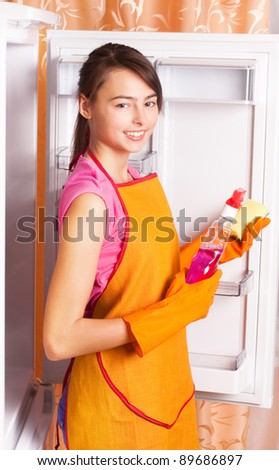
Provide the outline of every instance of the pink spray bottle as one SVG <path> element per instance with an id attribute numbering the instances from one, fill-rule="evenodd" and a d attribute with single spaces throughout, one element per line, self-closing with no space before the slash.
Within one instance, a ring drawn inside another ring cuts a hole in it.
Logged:
<path id="1" fill-rule="evenodd" d="M 197 254 L 193 257 L 192 262 L 186 276 L 186 282 L 190 284 L 209 278 L 216 272 L 219 260 L 224 250 L 230 236 L 232 230 L 232 226 L 237 212 L 243 202 L 246 190 L 239 188 L 234 191 L 232 196 L 227 200 L 219 219 L 214 221 L 209 228 L 206 233 L 202 238 L 201 244 Z"/>

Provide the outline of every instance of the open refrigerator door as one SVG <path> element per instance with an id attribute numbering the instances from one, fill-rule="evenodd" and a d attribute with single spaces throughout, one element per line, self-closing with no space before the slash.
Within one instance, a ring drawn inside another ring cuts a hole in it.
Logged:
<path id="1" fill-rule="evenodd" d="M 1 326 L 1 394 L 1 412 L 1 444 L 4 449 L 38 449 L 42 448 L 51 420 L 54 406 L 53 387 L 49 384 L 43 384 L 34 376 L 35 268 L 35 247 L 36 239 L 34 230 L 36 199 L 37 127 L 37 114 L 38 92 L 37 88 L 38 66 L 38 37 L 40 28 L 44 26 L 57 27 L 60 22 L 60 17 L 50 12 L 7 2 L 0 2 L 0 63 L 1 67 L 0 90 L 0 121 L 1 195 L 0 199 L 1 215 L 1 302 L 0 306 Z M 33 236 L 27 239 L 23 235 L 22 229 L 25 223 L 33 228 Z"/>

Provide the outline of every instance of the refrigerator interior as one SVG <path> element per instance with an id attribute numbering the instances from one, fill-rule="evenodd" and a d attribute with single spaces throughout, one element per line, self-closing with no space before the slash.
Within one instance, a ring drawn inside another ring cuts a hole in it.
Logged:
<path id="1" fill-rule="evenodd" d="M 154 134 L 141 155 L 132 155 L 130 161 L 143 175 L 157 171 L 169 200 L 182 244 L 194 237 L 219 215 L 225 201 L 237 186 L 247 188 L 247 197 L 267 205 L 271 211 L 273 229 L 262 234 L 263 242 L 255 243 L 249 254 L 222 267 L 223 275 L 214 305 L 206 319 L 189 326 L 187 332 L 192 369 L 198 397 L 217 401 L 242 403 L 270 407 L 272 402 L 272 393 L 277 305 L 278 249 L 277 191 L 276 187 L 278 144 L 278 88 L 278 36 L 253 37 L 245 35 L 218 35 L 162 33 L 154 35 L 146 33 L 122 33 L 57 31 L 48 33 L 48 111 L 47 214 L 57 215 L 60 194 L 67 177 L 72 134 L 77 109 L 75 92 L 79 68 L 89 52 L 100 44 L 110 41 L 126 43 L 141 50 L 152 62 L 157 70 L 163 86 L 165 105 Z M 52 225 L 48 232 L 46 278 L 46 291 L 56 257 L 57 235 Z M 52 365 L 46 360 L 44 369 L 47 379 L 61 382 L 67 363 Z"/>

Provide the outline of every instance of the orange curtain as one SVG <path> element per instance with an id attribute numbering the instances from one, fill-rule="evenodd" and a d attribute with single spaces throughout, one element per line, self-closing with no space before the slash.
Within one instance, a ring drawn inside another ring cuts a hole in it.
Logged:
<path id="1" fill-rule="evenodd" d="M 268 33 L 269 0 L 116 0 L 77 0 L 71 1 L 63 0 L 15 0 L 12 2 L 50 10 L 62 16 L 62 29 L 82 30 L 159 31 L 210 33 Z M 249 406 L 229 405 L 197 400 L 197 409 L 200 443 L 202 449 L 245 449 L 249 418 Z M 38 147 L 37 184 L 37 207 L 45 207 L 45 130 L 46 126 L 45 83 L 45 71 L 46 45 L 44 31 L 41 30 L 39 84 L 39 124 Z M 35 347 L 35 368 L 37 375 L 41 377 L 42 335 L 42 329 L 44 306 L 44 248 L 42 244 L 37 246 L 36 255 L 36 326 L 35 337 L 37 341 Z"/>
<path id="2" fill-rule="evenodd" d="M 12 2 L 50 10 L 62 16 L 63 20 L 62 29 L 114 30 L 145 31 L 154 31 L 228 33 L 266 33 L 268 28 L 268 18 L 269 0 L 142 0 L 56 0 L 11 0 Z"/>

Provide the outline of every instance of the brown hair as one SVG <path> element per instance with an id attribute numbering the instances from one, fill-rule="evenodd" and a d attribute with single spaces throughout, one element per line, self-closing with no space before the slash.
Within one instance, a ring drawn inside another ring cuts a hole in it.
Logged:
<path id="1" fill-rule="evenodd" d="M 158 110 L 161 111 L 163 101 L 161 84 L 157 74 L 150 61 L 139 51 L 129 46 L 122 44 L 107 43 L 91 52 L 81 68 L 79 74 L 79 78 L 77 96 L 82 94 L 92 102 L 96 99 L 98 91 L 104 83 L 108 75 L 112 70 L 125 68 L 131 70 L 143 79 L 154 91 L 157 95 L 157 100 Z M 70 170 L 74 167 L 81 153 L 85 151 L 89 142 L 89 130 L 88 121 L 79 113 L 78 113 L 75 125 L 73 140 L 73 156 L 70 165 Z"/>

